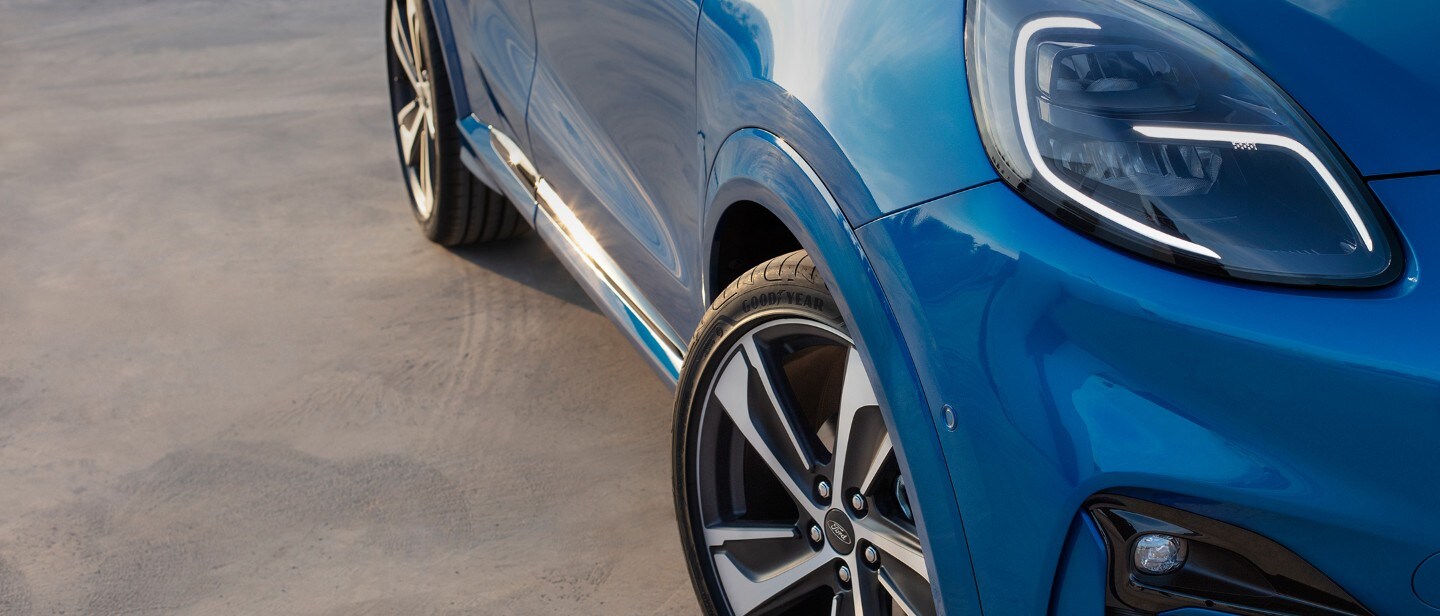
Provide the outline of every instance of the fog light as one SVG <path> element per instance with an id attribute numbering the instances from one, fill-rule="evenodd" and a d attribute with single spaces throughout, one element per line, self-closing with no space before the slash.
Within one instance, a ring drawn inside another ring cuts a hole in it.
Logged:
<path id="1" fill-rule="evenodd" d="M 1118 494 L 1096 494 L 1084 505 L 1103 536 L 1109 563 L 1106 587 L 1105 613 L 1144 615 L 1192 613 L 1196 607 L 1206 614 L 1328 614 L 1336 616 L 1374 616 L 1324 574 L 1275 541 L 1224 522 L 1165 505 Z M 1156 494 L 1161 497 L 1193 502 L 1190 498 Z M 1242 517 L 1245 512 L 1235 507 L 1226 511 Z"/>
<path id="2" fill-rule="evenodd" d="M 1137 569 L 1144 573 L 1152 575 L 1165 575 L 1177 571 L 1184 565 L 1186 557 L 1186 545 L 1184 539 L 1162 534 L 1145 534 L 1136 539 L 1133 550 L 1133 562 Z"/>

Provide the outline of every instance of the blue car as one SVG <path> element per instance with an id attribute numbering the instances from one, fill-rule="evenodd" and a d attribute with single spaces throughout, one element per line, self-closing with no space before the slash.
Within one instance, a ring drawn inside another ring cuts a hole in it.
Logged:
<path id="1" fill-rule="evenodd" d="M 954 615 L 1440 614 L 1440 288 L 1422 273 L 1440 262 L 1440 54 L 1434 50 L 1440 12 L 1433 0 L 855 0 L 388 0 L 388 62 L 396 135 L 414 215 L 428 238 L 447 247 L 537 233 L 674 391 L 674 494 L 680 534 L 701 608 L 708 614 Z"/>

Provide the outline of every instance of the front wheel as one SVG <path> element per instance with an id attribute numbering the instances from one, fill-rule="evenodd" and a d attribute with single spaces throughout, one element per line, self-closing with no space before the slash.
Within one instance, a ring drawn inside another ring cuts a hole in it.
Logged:
<path id="1" fill-rule="evenodd" d="M 914 522 L 907 473 L 899 462 L 871 380 L 830 294 L 808 255 L 801 250 L 772 260 L 746 273 L 723 292 L 702 321 L 679 384 L 676 410 L 675 483 L 677 514 L 692 576 L 702 608 L 709 614 L 928 615 L 935 613 L 929 574 Z"/>

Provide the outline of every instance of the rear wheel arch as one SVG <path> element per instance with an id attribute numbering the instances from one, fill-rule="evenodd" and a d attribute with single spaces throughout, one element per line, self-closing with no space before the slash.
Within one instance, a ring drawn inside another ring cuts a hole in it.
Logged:
<path id="1" fill-rule="evenodd" d="M 449 70 L 444 67 L 444 36 L 438 31 L 432 8 L 436 0 L 387 0 L 386 22 L 386 59 L 394 133 L 412 211 L 427 238 L 441 245 L 454 246 L 501 239 L 525 233 L 529 227 L 502 196 L 462 166 L 463 136 L 459 125 Z"/>
<path id="2" fill-rule="evenodd" d="M 467 95 L 467 86 L 451 22 L 449 8 L 450 0 L 429 0 L 427 4 L 434 27 L 439 36 L 438 47 L 441 52 L 441 59 L 450 85 L 449 94 L 453 101 L 458 119 L 468 117 L 472 112 Z"/>

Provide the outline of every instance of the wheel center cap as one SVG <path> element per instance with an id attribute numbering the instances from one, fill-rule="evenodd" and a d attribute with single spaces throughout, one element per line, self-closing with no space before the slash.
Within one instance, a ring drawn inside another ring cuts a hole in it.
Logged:
<path id="1" fill-rule="evenodd" d="M 839 509 L 832 509 L 826 514 L 824 522 L 824 533 L 828 543 L 832 549 L 843 555 L 847 555 L 853 551 L 855 543 L 854 529 L 848 514 Z"/>

